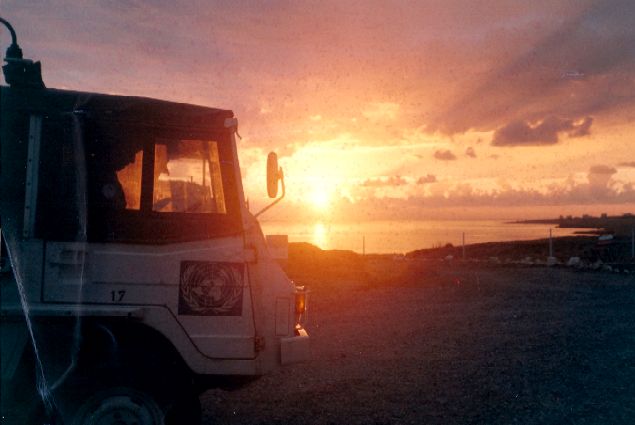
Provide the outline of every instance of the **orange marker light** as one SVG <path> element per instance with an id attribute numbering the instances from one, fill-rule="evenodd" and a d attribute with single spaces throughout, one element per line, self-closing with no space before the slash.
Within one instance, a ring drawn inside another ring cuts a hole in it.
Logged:
<path id="1" fill-rule="evenodd" d="M 295 298 L 295 310 L 296 314 L 303 314 L 306 310 L 306 292 L 304 287 L 296 287 Z"/>

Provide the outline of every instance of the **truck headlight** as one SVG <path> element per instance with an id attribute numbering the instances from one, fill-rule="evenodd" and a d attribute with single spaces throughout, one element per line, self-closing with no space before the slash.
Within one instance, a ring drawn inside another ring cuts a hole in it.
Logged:
<path id="1" fill-rule="evenodd" d="M 306 293 L 303 287 L 299 287 L 301 288 L 303 289 L 299 290 L 297 289 L 298 287 L 296 287 L 295 298 L 295 310 L 296 314 L 303 314 L 306 310 Z"/>
<path id="2" fill-rule="evenodd" d="M 304 286 L 296 286 L 294 294 L 295 298 L 295 312 L 296 324 L 298 324 L 306 322 L 307 304 L 307 296 L 308 292 Z"/>

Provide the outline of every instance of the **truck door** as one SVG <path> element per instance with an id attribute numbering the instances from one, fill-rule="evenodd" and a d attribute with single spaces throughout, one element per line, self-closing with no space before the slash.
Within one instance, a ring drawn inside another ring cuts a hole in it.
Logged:
<path id="1" fill-rule="evenodd" d="M 46 238 L 43 301 L 105 306 L 135 306 L 167 309 L 166 318 L 176 321 L 202 354 L 212 358 L 246 359 L 255 357 L 253 312 L 246 263 L 250 259 L 244 244 L 231 141 L 228 132 L 200 131 L 123 126 L 105 122 L 86 122 L 82 125 L 83 143 L 74 147 L 86 151 L 75 156 L 86 160 L 75 163 L 79 181 L 84 167 L 86 179 L 86 239 L 70 238 Z"/>

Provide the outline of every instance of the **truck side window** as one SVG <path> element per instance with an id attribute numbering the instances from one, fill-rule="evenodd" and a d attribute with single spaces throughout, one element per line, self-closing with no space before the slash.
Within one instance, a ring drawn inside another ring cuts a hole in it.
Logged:
<path id="1" fill-rule="evenodd" d="M 125 199 L 125 209 L 132 210 L 139 210 L 141 202 L 142 163 L 143 159 L 143 151 L 140 151 L 135 154 L 133 162 L 128 163 L 125 167 L 116 171 L 116 175 Z"/>
<path id="2" fill-rule="evenodd" d="M 208 213 L 223 214 L 227 213 L 221 173 L 217 142 L 200 140 L 179 140 L 177 141 L 160 141 L 154 145 L 154 159 L 153 211 L 157 212 L 184 213 Z"/>

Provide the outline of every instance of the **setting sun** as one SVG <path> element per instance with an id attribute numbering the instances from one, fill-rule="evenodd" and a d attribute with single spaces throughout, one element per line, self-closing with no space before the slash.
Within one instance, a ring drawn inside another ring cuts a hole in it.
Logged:
<path id="1" fill-rule="evenodd" d="M 329 209 L 331 200 L 328 192 L 323 189 L 316 189 L 310 194 L 309 201 L 313 208 L 319 211 L 326 211 Z"/>

